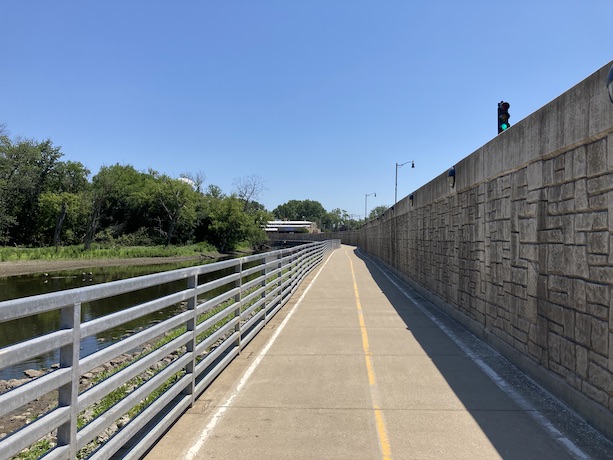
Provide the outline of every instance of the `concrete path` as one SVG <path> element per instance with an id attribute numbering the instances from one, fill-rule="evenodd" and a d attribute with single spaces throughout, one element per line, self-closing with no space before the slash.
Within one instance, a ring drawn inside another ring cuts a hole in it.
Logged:
<path id="1" fill-rule="evenodd" d="M 358 255 L 353 247 L 342 246 L 305 282 L 296 296 L 224 372 L 151 451 L 146 459 L 496 459 L 613 458 L 611 444 L 565 410 L 552 398 L 517 372 L 505 361 L 369 260 Z"/>

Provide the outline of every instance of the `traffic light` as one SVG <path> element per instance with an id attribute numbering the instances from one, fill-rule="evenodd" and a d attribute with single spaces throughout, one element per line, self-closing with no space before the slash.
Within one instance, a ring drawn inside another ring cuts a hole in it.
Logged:
<path id="1" fill-rule="evenodd" d="M 502 101 L 498 105 L 498 134 L 508 129 L 510 126 L 509 120 L 510 116 L 508 110 L 510 107 L 510 103 Z"/>

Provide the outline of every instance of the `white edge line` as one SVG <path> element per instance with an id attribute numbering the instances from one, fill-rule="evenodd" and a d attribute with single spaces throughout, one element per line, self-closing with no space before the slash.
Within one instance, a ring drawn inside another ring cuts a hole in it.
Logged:
<path id="1" fill-rule="evenodd" d="M 375 261 L 361 252 L 359 253 L 368 258 L 394 286 L 447 335 L 457 346 L 461 348 L 482 371 L 518 405 L 534 419 L 539 424 L 572 455 L 577 458 L 584 459 L 591 458 L 586 454 L 570 440 L 562 435 L 544 415 L 536 409 L 522 396 L 518 393 L 498 374 L 480 359 L 450 330 L 435 317 L 426 309 L 408 292 L 394 279 Z"/>
<path id="2" fill-rule="evenodd" d="M 249 367 L 245 372 L 237 385 L 225 402 L 217 410 L 212 416 L 210 421 L 201 433 L 198 439 L 187 452 L 184 460 L 194 460 L 213 430 L 230 407 L 235 399 L 243 388 L 279 335 L 318 277 L 330 258 L 328 257 L 292 308 Z"/>

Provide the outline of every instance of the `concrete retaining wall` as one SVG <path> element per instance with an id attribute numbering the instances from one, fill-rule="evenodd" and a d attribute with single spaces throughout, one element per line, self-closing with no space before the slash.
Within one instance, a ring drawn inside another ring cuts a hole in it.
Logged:
<path id="1" fill-rule="evenodd" d="M 610 63 L 538 111 L 513 126 L 456 165 L 456 185 L 452 188 L 448 185 L 447 171 L 414 193 L 412 204 L 407 196 L 379 218 L 366 224 L 359 232 L 334 234 L 348 244 L 356 244 L 391 267 L 402 277 L 441 308 L 471 329 L 562 399 L 608 436 L 613 438 L 613 105 L 608 98 L 605 83 Z"/>

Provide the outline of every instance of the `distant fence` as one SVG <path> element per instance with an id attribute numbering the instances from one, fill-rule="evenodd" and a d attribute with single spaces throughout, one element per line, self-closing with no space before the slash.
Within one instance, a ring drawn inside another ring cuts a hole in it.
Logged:
<path id="1" fill-rule="evenodd" d="M 0 459 L 10 458 L 29 448 L 29 459 L 35 451 L 50 459 L 68 459 L 81 458 L 106 459 L 114 456 L 137 458 L 146 452 L 167 429 L 195 400 L 290 298 L 301 282 L 340 242 L 336 240 L 309 244 L 252 256 L 66 291 L 0 302 L 0 327 L 8 321 L 54 311 L 60 316 L 60 328 L 50 333 L 0 349 L 0 369 L 10 367 L 47 352 L 60 349 L 59 368 L 0 395 L 0 416 L 21 410 L 26 404 L 52 392 L 57 392 L 57 405 L 20 429 L 0 439 Z M 170 294 L 86 322 L 81 319 L 81 305 L 98 299 L 111 297 L 182 280 L 185 286 Z M 177 304 L 185 305 L 181 313 L 129 336 L 110 346 L 84 357 L 80 356 L 81 340 Z M 99 373 L 99 381 L 84 388 L 82 377 Z M 145 352 L 133 352 L 145 348 Z"/>

